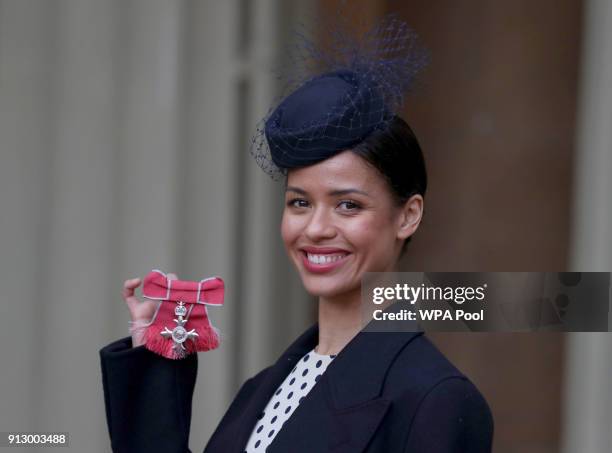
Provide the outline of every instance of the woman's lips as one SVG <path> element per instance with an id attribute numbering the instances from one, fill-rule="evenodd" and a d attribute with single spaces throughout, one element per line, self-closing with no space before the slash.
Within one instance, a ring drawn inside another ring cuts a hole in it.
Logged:
<path id="1" fill-rule="evenodd" d="M 322 263 L 317 263 L 313 262 L 308 259 L 308 254 L 305 250 L 301 250 L 302 260 L 304 266 L 309 272 L 316 273 L 324 273 L 329 272 L 345 263 L 347 259 L 351 254 L 347 252 L 325 253 L 320 253 L 315 255 L 324 256 L 336 256 L 343 255 L 334 261 Z"/>

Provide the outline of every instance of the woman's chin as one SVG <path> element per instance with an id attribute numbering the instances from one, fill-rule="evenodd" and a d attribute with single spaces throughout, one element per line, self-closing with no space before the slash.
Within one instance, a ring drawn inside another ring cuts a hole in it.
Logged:
<path id="1" fill-rule="evenodd" d="M 336 269 L 326 272 L 313 272 L 306 269 L 300 255 L 294 263 L 306 291 L 312 296 L 317 297 L 323 297 L 330 298 L 339 296 L 355 289 L 360 288 L 360 281 L 354 282 L 355 276 L 343 269 Z"/>
<path id="2" fill-rule="evenodd" d="M 320 297 L 331 298 L 336 297 L 351 291 L 351 288 L 344 282 L 333 281 L 333 278 L 325 282 L 326 278 L 307 276 L 302 276 L 302 282 L 304 287 L 309 294 L 316 297 Z"/>

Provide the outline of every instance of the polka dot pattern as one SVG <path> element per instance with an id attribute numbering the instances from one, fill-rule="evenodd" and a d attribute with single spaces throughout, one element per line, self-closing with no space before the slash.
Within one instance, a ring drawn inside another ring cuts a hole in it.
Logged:
<path id="1" fill-rule="evenodd" d="M 281 384 L 268 402 L 265 408 L 260 414 L 245 448 L 244 453 L 252 453 L 265 452 L 284 424 L 290 417 L 295 410 L 303 401 L 306 396 L 319 380 L 326 369 L 336 355 L 323 355 L 316 353 L 314 349 L 301 358 L 297 364 Z"/>

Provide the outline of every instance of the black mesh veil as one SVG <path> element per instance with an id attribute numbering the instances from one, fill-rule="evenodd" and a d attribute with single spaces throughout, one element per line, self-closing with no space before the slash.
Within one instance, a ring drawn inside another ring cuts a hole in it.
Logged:
<path id="1" fill-rule="evenodd" d="M 346 20 L 338 20 L 333 28 L 326 31 L 322 40 L 326 45 L 318 45 L 302 31 L 296 32 L 296 44 L 291 53 L 291 69 L 281 79 L 284 83 L 283 93 L 258 124 L 250 144 L 250 152 L 259 166 L 276 181 L 289 169 L 312 164 L 358 144 L 375 130 L 385 128 L 391 119 L 402 108 L 405 95 L 413 85 L 417 74 L 429 61 L 429 53 L 420 46 L 416 33 L 394 14 L 388 14 L 372 27 L 364 30 L 350 30 Z"/>

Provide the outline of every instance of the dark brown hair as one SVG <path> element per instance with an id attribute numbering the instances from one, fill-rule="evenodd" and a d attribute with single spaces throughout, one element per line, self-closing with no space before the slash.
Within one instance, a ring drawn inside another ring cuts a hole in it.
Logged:
<path id="1" fill-rule="evenodd" d="M 362 142 L 351 150 L 375 167 L 386 180 L 397 205 L 402 206 L 412 195 L 419 194 L 424 197 L 427 186 L 427 177 L 424 157 L 416 136 L 408 124 L 398 116 L 394 116 L 387 126 L 382 130 L 377 130 L 371 134 Z M 408 237 L 404 242 L 400 256 L 404 254 L 411 237 Z"/>

